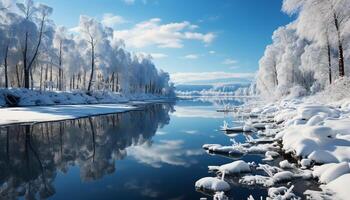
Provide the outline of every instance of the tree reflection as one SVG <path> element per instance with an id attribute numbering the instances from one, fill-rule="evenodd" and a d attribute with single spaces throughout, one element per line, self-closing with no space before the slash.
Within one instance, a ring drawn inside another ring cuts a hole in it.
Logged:
<path id="1" fill-rule="evenodd" d="M 55 189 L 53 185 L 57 172 L 67 173 L 71 166 L 78 166 L 80 169 L 80 176 L 83 181 L 91 181 L 102 178 L 104 176 L 115 172 L 115 160 L 119 160 L 126 157 L 126 148 L 130 146 L 136 146 L 148 143 L 155 134 L 158 128 L 163 126 L 169 123 L 169 112 L 173 110 L 173 106 L 168 104 L 156 104 L 146 106 L 143 111 L 138 111 L 93 117 L 74 120 L 58 122 L 37 124 L 32 126 L 28 125 L 20 126 L 11 126 L 0 128 L 0 179 L 1 183 L 0 192 L 0 199 L 16 199 L 20 197 L 24 197 L 24 199 L 38 199 L 47 198 L 55 194 Z"/>

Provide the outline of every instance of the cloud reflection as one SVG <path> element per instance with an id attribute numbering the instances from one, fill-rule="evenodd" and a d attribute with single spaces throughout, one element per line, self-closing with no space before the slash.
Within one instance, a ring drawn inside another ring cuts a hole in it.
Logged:
<path id="1" fill-rule="evenodd" d="M 193 164 L 198 162 L 194 159 L 189 159 L 185 157 L 200 155 L 204 152 L 200 149 L 198 150 L 194 149 L 190 150 L 186 150 L 183 146 L 184 142 L 181 140 L 162 140 L 157 143 L 152 144 L 148 143 L 138 146 L 132 146 L 127 149 L 128 155 L 134 157 L 138 162 L 146 164 L 151 166 L 155 168 L 161 168 L 165 164 L 171 165 L 188 167 Z"/>

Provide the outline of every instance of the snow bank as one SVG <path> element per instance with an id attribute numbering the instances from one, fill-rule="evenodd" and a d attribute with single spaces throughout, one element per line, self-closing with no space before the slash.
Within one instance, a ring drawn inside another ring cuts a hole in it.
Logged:
<path id="1" fill-rule="evenodd" d="M 298 107 L 297 111 L 298 115 L 301 119 L 305 119 L 307 120 L 314 116 L 321 114 L 328 116 L 326 117 L 331 117 L 336 118 L 340 116 L 340 114 L 339 110 L 327 106 L 321 105 L 307 105 L 299 107 Z"/>
<path id="2" fill-rule="evenodd" d="M 21 88 L 14 88 L 12 89 L 0 89 L 0 107 L 6 107 L 5 95 L 10 94 L 20 98 L 17 106 L 37 106 L 60 105 L 85 104 L 95 104 L 118 103 L 124 103 L 133 100 L 141 100 L 164 99 L 168 98 L 165 96 L 160 96 L 148 94 L 123 94 L 114 92 L 104 91 L 94 91 L 91 95 L 87 95 L 84 91 L 65 92 L 55 91 L 46 91 L 32 90 Z"/>
<path id="3" fill-rule="evenodd" d="M 4 108 L 0 109 L 0 125 L 19 123 L 28 123 L 43 122 L 64 120 L 73 119 L 95 115 L 116 113 L 128 111 L 133 110 L 138 108 L 130 105 L 122 104 L 97 104 L 95 105 L 68 105 L 46 106 L 25 107 L 11 108 Z"/>
<path id="4" fill-rule="evenodd" d="M 328 183 L 332 181 L 340 176 L 344 175 L 342 174 L 350 173 L 349 163 L 347 162 L 344 162 L 340 163 L 332 163 L 326 164 L 319 166 L 315 166 L 314 169 L 313 176 L 319 178 L 319 182 L 322 183 Z"/>
<path id="5" fill-rule="evenodd" d="M 345 200 L 349 199 L 350 193 L 349 187 L 350 183 L 350 173 L 347 173 L 326 184 L 321 186 L 322 191 L 318 191 L 308 190 L 303 193 L 308 196 L 308 199 L 318 199 L 333 200 L 331 199 Z"/>
<path id="6" fill-rule="evenodd" d="M 339 177 L 328 184 L 327 183 L 326 188 L 332 191 L 337 198 L 344 200 L 349 199 L 350 195 L 349 184 L 350 186 L 350 175 L 349 173 Z"/>
<path id="7" fill-rule="evenodd" d="M 304 158 L 308 158 L 312 160 L 317 163 L 330 163 L 335 162 L 350 161 L 350 141 L 345 139 L 337 138 L 337 132 L 331 128 L 326 126 L 318 126 L 300 125 L 292 126 L 287 128 L 275 137 L 282 137 L 283 149 L 287 152 L 291 152 L 298 156 Z"/>
<path id="8" fill-rule="evenodd" d="M 343 119 L 328 119 L 324 121 L 324 126 L 331 127 L 335 133 L 335 134 L 346 135 L 350 135 L 350 131 L 349 133 L 350 127 L 350 118 L 345 118 Z"/>
<path id="9" fill-rule="evenodd" d="M 203 189 L 213 191 L 227 191 L 231 189 L 230 185 L 226 182 L 217 178 L 213 177 L 206 177 L 199 180 L 195 183 L 195 187 L 198 189 Z"/>

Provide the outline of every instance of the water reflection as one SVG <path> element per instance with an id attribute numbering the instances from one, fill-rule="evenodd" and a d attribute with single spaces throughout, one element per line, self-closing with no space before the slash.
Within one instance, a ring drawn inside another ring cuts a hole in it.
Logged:
<path id="1" fill-rule="evenodd" d="M 128 149 L 128 154 L 134 158 L 141 163 L 147 164 L 153 167 L 158 168 L 162 167 L 162 164 L 168 164 L 178 166 L 183 166 L 187 167 L 197 162 L 196 160 L 186 160 L 188 156 L 199 155 L 205 153 L 200 149 L 187 149 L 187 150 L 183 147 L 184 141 L 180 140 L 162 140 L 156 143 L 151 146 L 147 143 L 142 145 L 134 146 Z"/>
<path id="2" fill-rule="evenodd" d="M 196 152 L 181 151 L 175 155 L 167 156 L 167 152 L 181 150 L 182 141 L 163 141 L 152 146 L 152 138 L 158 129 L 169 123 L 169 112 L 173 112 L 173 105 L 167 104 L 153 104 L 145 107 L 145 111 L 135 111 L 119 114 L 100 116 L 68 121 L 19 126 L 10 126 L 1 128 L 0 137 L 0 199 L 16 199 L 20 197 L 27 199 L 47 198 L 55 194 L 54 182 L 58 172 L 68 173 L 69 168 L 73 166 L 79 167 L 81 180 L 85 182 L 100 179 L 106 175 L 114 173 L 116 168 L 115 161 L 123 159 L 129 154 L 142 163 L 146 163 L 159 168 L 163 162 L 178 165 L 187 165 L 180 159 L 182 155 Z M 129 188 L 137 188 L 138 186 L 132 183 L 127 183 Z M 150 195 L 157 195 L 152 191 L 143 191 Z"/>
<path id="3" fill-rule="evenodd" d="M 197 105 L 204 106 L 204 105 L 208 106 L 221 107 L 225 105 L 240 105 L 247 102 L 253 100 L 251 99 L 255 99 L 255 97 L 240 97 L 234 98 L 236 97 L 229 97 L 222 96 L 218 97 L 189 97 L 183 98 L 187 100 L 188 101 L 182 101 L 183 104 L 181 105 L 185 105 L 187 104 L 191 106 Z"/>

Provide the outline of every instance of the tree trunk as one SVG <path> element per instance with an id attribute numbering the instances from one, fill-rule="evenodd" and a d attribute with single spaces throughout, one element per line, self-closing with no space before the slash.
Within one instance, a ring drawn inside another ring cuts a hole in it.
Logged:
<path id="1" fill-rule="evenodd" d="M 89 94 L 91 90 L 92 80 L 94 78 L 95 62 L 94 48 L 92 43 L 91 54 L 91 70 L 89 83 L 88 88 L 88 92 Z"/>
<path id="2" fill-rule="evenodd" d="M 86 70 L 84 70 L 83 84 L 84 90 L 86 89 Z"/>
<path id="3" fill-rule="evenodd" d="M 69 82 L 69 86 L 71 92 L 72 89 L 72 77 L 70 77 Z"/>
<path id="4" fill-rule="evenodd" d="M 43 65 L 41 65 L 40 70 L 40 91 L 42 91 L 42 86 L 43 72 Z"/>
<path id="5" fill-rule="evenodd" d="M 119 81 L 119 75 L 117 72 L 116 85 L 116 91 L 119 92 L 120 92 Z"/>
<path id="6" fill-rule="evenodd" d="M 27 58 L 28 42 L 28 32 L 26 32 L 25 35 L 25 46 L 23 52 L 23 63 L 24 79 L 24 87 L 28 89 L 29 89 L 30 85 L 29 84 L 29 72 L 27 64 Z"/>
<path id="7" fill-rule="evenodd" d="M 58 82 L 58 88 L 61 92 L 63 88 L 63 76 L 62 61 L 62 41 L 60 41 L 59 52 L 59 70 L 58 75 L 59 73 Z"/>
<path id="8" fill-rule="evenodd" d="M 20 89 L 21 85 L 21 80 L 19 74 L 18 64 L 16 64 L 16 74 L 18 86 Z"/>
<path id="9" fill-rule="evenodd" d="M 331 58 L 331 50 L 329 41 L 327 38 L 327 50 L 328 62 L 329 78 L 329 83 L 332 84 L 332 73 Z"/>
<path id="10" fill-rule="evenodd" d="M 47 63 L 45 70 L 45 77 L 44 86 L 44 90 L 45 92 L 47 87 L 48 81 L 48 69 L 49 67 Z"/>
<path id="11" fill-rule="evenodd" d="M 53 67 L 51 64 L 50 69 L 50 89 L 52 92 L 53 89 L 53 85 L 54 87 L 53 82 Z"/>
<path id="12" fill-rule="evenodd" d="M 5 74 L 5 88 L 8 88 L 8 61 L 7 63 L 8 55 L 9 45 L 7 45 L 5 51 L 4 66 L 5 67 L 4 71 L 5 69 L 4 74 L 5 72 L 4 76 Z"/>
<path id="13" fill-rule="evenodd" d="M 72 81 L 73 79 L 72 84 L 72 88 L 74 91 L 75 87 L 75 75 L 73 73 Z"/>
<path id="14" fill-rule="evenodd" d="M 30 74 L 30 82 L 31 88 L 33 91 L 34 87 L 34 80 L 33 76 L 32 69 L 29 70 Z"/>
<path id="15" fill-rule="evenodd" d="M 112 75 L 112 92 L 115 92 L 115 72 L 113 72 Z"/>
<path id="16" fill-rule="evenodd" d="M 30 87 L 30 79 L 29 81 L 30 77 L 30 73 L 28 69 L 24 69 L 24 88 L 29 89 Z"/>
<path id="17" fill-rule="evenodd" d="M 89 94 L 91 90 L 92 82 L 94 74 L 95 62 L 94 47 L 94 41 L 95 40 L 91 39 L 91 71 L 89 83 L 88 88 L 88 92 Z"/>
<path id="18" fill-rule="evenodd" d="M 337 32 L 338 48 L 338 52 L 339 70 L 339 75 L 340 77 L 344 77 L 345 76 L 345 72 L 344 67 L 345 69 L 344 63 L 343 46 L 341 36 L 339 24 L 338 17 L 334 11 L 333 15 L 334 19 L 334 24 Z"/>

